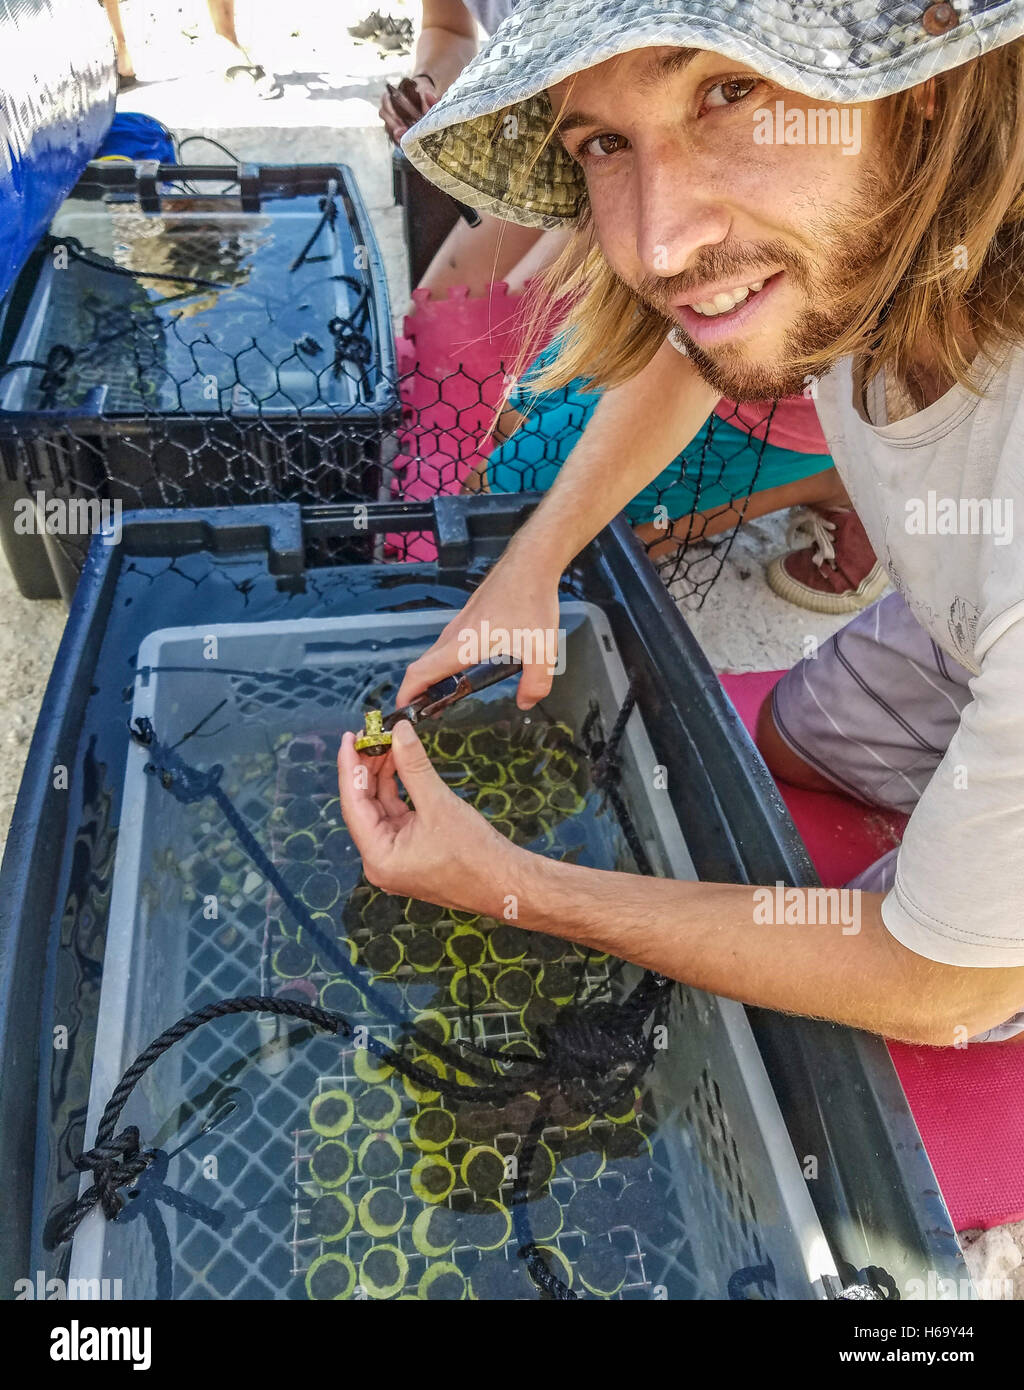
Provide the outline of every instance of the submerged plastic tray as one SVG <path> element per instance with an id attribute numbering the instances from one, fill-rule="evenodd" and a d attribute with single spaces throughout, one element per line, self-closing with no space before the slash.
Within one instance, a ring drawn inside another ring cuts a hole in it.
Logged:
<path id="1" fill-rule="evenodd" d="M 318 1092 L 339 1087 L 359 1096 L 352 1043 L 338 1039 L 288 1045 L 252 1018 L 208 1025 L 158 1064 L 129 1106 L 131 1121 L 175 1152 L 164 1180 L 188 1199 L 234 1215 L 229 1228 L 214 1230 L 185 1202 L 165 1211 L 170 1271 L 140 1220 L 107 1223 L 98 1212 L 86 1219 L 74 1242 L 71 1278 L 122 1278 L 125 1297 L 153 1297 L 162 1286 L 175 1297 L 306 1297 L 304 1273 L 322 1253 L 349 1254 L 355 1266 L 373 1242 L 358 1226 L 344 1240 L 323 1242 L 309 1229 L 309 1210 L 319 1191 L 308 1162 L 317 1139 L 308 1126 L 309 1105 Z M 573 1265 L 586 1248 L 614 1243 L 627 1262 L 622 1297 L 724 1298 L 738 1270 L 766 1297 L 824 1298 L 826 1277 L 836 1272 L 742 1007 L 678 986 L 668 1021 L 667 1046 L 643 1081 L 643 1122 L 655 1124 L 649 1143 L 606 1163 L 595 1185 L 617 1198 L 628 1181 L 651 1175 L 666 1201 L 655 1230 L 636 1230 L 624 1216 L 608 1231 L 589 1235 L 574 1227 L 567 1206 L 584 1183 L 559 1162 L 548 1190 L 563 1205 L 563 1229 L 549 1241 Z M 380 615 L 368 640 L 365 618 L 330 619 L 157 631 L 140 648 L 132 718 L 148 717 L 162 742 L 176 744 L 215 709 L 206 726 L 178 750 L 198 765 L 220 764 L 242 815 L 282 869 L 291 753 L 301 754 L 319 826 L 341 828 L 334 767 L 339 729 L 356 725 L 444 624 L 430 612 Z M 92 1133 L 117 1079 L 155 1033 L 186 1012 L 225 994 L 275 992 L 289 983 L 273 973 L 276 951 L 295 936 L 282 903 L 237 850 L 237 840 L 212 801 L 183 806 L 144 770 L 150 754 L 137 744 L 128 754 L 87 1126 Z M 626 675 L 605 617 L 595 605 L 569 602 L 562 609 L 568 670 L 539 714 L 513 721 L 520 746 L 533 746 L 551 720 L 578 730 L 595 700 L 606 733 L 627 691 Z M 656 757 L 636 711 L 621 744 L 624 792 L 638 834 L 659 873 L 694 878 L 693 865 L 664 792 L 650 790 Z M 411 1022 L 418 1007 L 441 1010 L 458 1036 L 497 1046 L 526 1037 L 519 1014 L 492 997 L 470 1013 L 451 1000 L 452 965 L 426 981 L 407 964 L 375 982 Z M 628 848 L 615 842 L 613 812 L 591 791 L 584 836 L 568 812 L 535 848 L 560 854 L 568 842 L 602 868 L 630 868 Z M 403 1145 L 401 1168 L 383 1183 L 404 1197 L 409 1219 L 389 1240 L 409 1261 L 408 1292 L 430 1264 L 411 1241 L 411 1216 L 422 1206 L 409 1185 L 412 1162 L 421 1156 L 407 1135 L 416 1104 L 396 1086 L 404 1112 L 391 1128 Z M 587 991 L 626 992 L 640 972 L 570 954 Z M 493 711 L 508 712 L 500 684 L 451 712 L 444 728 L 487 727 Z M 325 859 L 321 841 L 315 867 L 339 875 L 343 895 L 327 915 L 337 921 L 360 870 L 355 852 Z M 464 1239 L 444 1258 L 470 1277 L 481 1261 L 506 1260 L 521 1270 L 512 1233 L 504 1250 L 483 1255 Z M 209 1116 L 227 1101 L 229 1077 L 233 1114 L 199 1138 L 182 1116 Z M 352 1017 L 376 1036 L 394 1040 L 399 1030 L 366 1008 Z M 300 982 L 314 1002 L 332 972 L 317 960 Z M 624 1131 L 598 1116 L 590 1128 L 595 1151 Z M 373 1183 L 358 1172 L 341 1190 L 356 1204 Z M 356 1121 L 343 1137 L 354 1153 L 371 1132 Z M 554 1120 L 542 1136 L 556 1155 L 567 1138 Z M 497 1141 L 513 1153 L 523 1136 L 507 1128 Z M 217 920 L 203 917 L 204 892 L 217 897 Z M 392 936 L 406 945 L 414 928 L 399 921 Z M 366 939 L 361 925 L 345 934 L 362 951 Z M 456 1164 L 469 1144 L 457 1139 L 448 1149 Z M 492 962 L 479 968 L 491 985 L 501 966 Z M 460 1177 L 450 1201 L 469 1201 Z M 540 968 L 531 946 L 525 965 Z M 217 1181 L 202 1178 L 212 1160 Z"/>

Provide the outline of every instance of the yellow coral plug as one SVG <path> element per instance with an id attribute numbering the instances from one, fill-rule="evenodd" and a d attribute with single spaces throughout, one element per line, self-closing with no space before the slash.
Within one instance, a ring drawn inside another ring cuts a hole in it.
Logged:
<path id="1" fill-rule="evenodd" d="M 384 756 L 388 751 L 392 742 L 392 734 L 383 728 L 383 716 L 379 710 L 368 710 L 364 717 L 364 729 L 355 737 L 355 749 L 370 756 Z"/>

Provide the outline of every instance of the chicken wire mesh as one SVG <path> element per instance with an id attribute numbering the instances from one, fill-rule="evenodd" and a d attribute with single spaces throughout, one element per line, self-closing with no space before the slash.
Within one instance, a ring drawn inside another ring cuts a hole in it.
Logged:
<path id="1" fill-rule="evenodd" d="M 593 399 L 573 386 L 536 405 L 497 410 L 514 364 L 517 300 L 497 285 L 486 300 L 467 301 L 461 291 L 438 303 L 418 289 L 395 350 L 385 280 L 370 227 L 347 170 L 298 166 L 282 171 L 178 170 L 172 182 L 163 168 L 67 202 L 22 278 L 0 345 L 0 537 L 23 592 L 32 593 L 52 570 L 68 598 L 95 532 L 116 528 L 119 515 L 140 508 L 283 502 L 320 503 L 422 500 L 442 493 L 545 491 L 584 427 Z M 759 482 L 766 439 L 724 409 L 627 509 L 627 519 L 675 595 L 698 607 L 716 580 Z M 424 560 L 436 554 L 433 535 L 406 532 L 364 549 L 367 560 Z M 215 171 L 226 189 L 207 190 Z"/>

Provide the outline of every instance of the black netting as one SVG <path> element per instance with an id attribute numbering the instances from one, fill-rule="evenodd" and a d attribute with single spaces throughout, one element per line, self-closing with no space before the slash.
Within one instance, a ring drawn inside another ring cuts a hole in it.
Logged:
<path id="1" fill-rule="evenodd" d="M 515 352 L 486 351 L 464 334 L 465 352 L 432 352 L 400 335 L 396 354 L 380 262 L 364 213 L 343 171 L 297 166 L 288 184 L 261 171 L 233 180 L 217 193 L 196 193 L 197 170 L 184 171 L 174 184 L 107 182 L 66 204 L 23 278 L 0 345 L 0 529 L 17 578 L 26 593 L 40 566 L 53 568 L 66 595 L 81 569 L 92 534 L 132 509 L 282 502 L 320 503 L 422 500 L 443 492 L 547 490 L 583 428 L 597 397 L 568 388 L 534 403 L 507 408 L 490 434 Z M 715 582 L 760 477 L 765 444 L 736 417 L 714 415 L 688 448 L 633 500 L 625 515 L 676 596 L 698 606 Z M 404 532 L 348 545 L 345 559 L 430 560 L 436 552 L 432 534 Z"/>

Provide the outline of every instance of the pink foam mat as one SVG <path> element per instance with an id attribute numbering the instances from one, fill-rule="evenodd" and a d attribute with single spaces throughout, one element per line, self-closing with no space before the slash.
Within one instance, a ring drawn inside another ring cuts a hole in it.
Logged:
<path id="1" fill-rule="evenodd" d="M 1024 1218 L 1024 1041 L 998 1044 L 977 1044 L 964 1049 L 916 1047 L 890 1041 L 889 1050 L 957 1230 L 985 1228 Z M 780 782 L 779 789 L 825 887 L 841 886 L 899 841 L 907 817 L 866 807 L 841 794 L 802 791 Z M 783 672 L 759 672 L 721 676 L 722 683 L 748 730 L 753 734 L 760 705 Z"/>
<path id="2" fill-rule="evenodd" d="M 445 493 L 456 493 L 477 463 L 489 452 L 488 431 L 516 352 L 518 312 L 522 296 L 508 294 L 504 281 L 492 285 L 487 297 L 470 298 L 467 286 L 452 287 L 444 299 L 431 300 L 427 289 L 413 290 L 415 312 L 405 317 L 403 335 L 396 340 L 404 421 L 392 485 L 393 496 L 417 501 Z M 408 533 L 386 537 L 386 548 L 409 560 L 428 561 L 436 557 L 436 545 L 432 533 Z"/>

